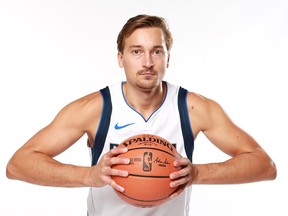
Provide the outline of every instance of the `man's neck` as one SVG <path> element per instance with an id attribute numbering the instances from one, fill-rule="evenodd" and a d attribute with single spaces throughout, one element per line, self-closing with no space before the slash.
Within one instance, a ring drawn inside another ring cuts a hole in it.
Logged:
<path id="1" fill-rule="evenodd" d="M 147 91 L 133 88 L 133 87 L 126 83 L 123 84 L 123 90 L 124 96 L 128 104 L 134 109 L 138 112 L 146 119 L 148 119 L 151 114 L 157 109 L 159 108 L 163 101 L 165 97 L 166 93 L 166 83 L 162 81 L 162 85 L 161 85 L 154 89 Z"/>

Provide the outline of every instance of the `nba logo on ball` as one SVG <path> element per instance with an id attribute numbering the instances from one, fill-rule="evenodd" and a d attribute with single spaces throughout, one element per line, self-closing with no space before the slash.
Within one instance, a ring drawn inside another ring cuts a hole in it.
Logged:
<path id="1" fill-rule="evenodd" d="M 146 172 L 150 172 L 152 169 L 152 152 L 144 152 L 143 157 L 143 171 Z"/>
<path id="2" fill-rule="evenodd" d="M 129 173 L 128 177 L 112 176 L 115 182 L 125 188 L 125 191 L 122 193 L 116 190 L 115 191 L 118 196 L 127 203 L 137 207 L 141 207 L 144 208 L 157 206 L 162 204 L 169 200 L 169 196 L 178 188 L 171 188 L 170 183 L 171 181 L 169 177 L 171 173 L 179 170 L 180 168 L 174 167 L 173 163 L 177 158 L 181 158 L 179 154 L 171 143 L 162 137 L 150 134 L 138 134 L 140 135 L 133 136 L 123 141 L 119 146 L 125 146 L 129 150 L 125 153 L 117 156 L 118 157 L 130 158 L 130 163 L 126 165 L 114 165 L 113 168 L 121 170 L 127 170 Z"/>

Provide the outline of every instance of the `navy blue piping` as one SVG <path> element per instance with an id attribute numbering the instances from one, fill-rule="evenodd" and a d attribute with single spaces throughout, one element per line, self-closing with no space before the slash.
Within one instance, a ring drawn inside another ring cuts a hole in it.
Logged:
<path id="1" fill-rule="evenodd" d="M 182 133 L 184 141 L 185 151 L 190 161 L 192 162 L 194 147 L 194 136 L 192 130 L 192 128 L 190 122 L 188 111 L 187 99 L 187 95 L 188 91 L 185 89 L 181 87 L 180 87 L 178 95 L 178 106 L 181 124 Z"/>
<path id="2" fill-rule="evenodd" d="M 96 164 L 102 152 L 105 142 L 109 127 L 110 123 L 111 116 L 112 110 L 112 105 L 110 93 L 108 86 L 100 90 L 100 92 L 102 96 L 103 101 L 102 112 L 100 121 L 92 149 L 92 166 Z"/>
<path id="3" fill-rule="evenodd" d="M 165 97 L 163 101 L 159 107 L 160 108 L 157 108 L 146 120 L 144 116 L 132 107 L 130 106 L 126 100 L 123 89 L 123 85 L 124 83 L 123 81 L 121 87 L 122 95 L 123 97 L 125 102 L 128 106 L 142 117 L 145 122 L 148 122 L 149 120 L 157 110 L 159 110 L 164 103 L 168 94 L 168 87 L 165 89 L 167 89 L 166 92 Z M 166 85 L 167 87 L 167 84 L 168 83 L 164 82 Z"/>

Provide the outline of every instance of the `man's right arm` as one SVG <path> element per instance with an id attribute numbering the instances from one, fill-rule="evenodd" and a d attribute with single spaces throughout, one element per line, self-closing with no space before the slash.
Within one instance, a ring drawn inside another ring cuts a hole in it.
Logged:
<path id="1" fill-rule="evenodd" d="M 39 185 L 62 187 L 78 187 L 91 186 L 100 187 L 109 184 L 119 190 L 119 186 L 112 181 L 111 175 L 127 175 L 127 172 L 121 172 L 110 169 L 114 163 L 128 163 L 124 160 L 115 160 L 115 156 L 126 150 L 120 149 L 116 149 L 107 153 L 101 158 L 96 166 L 90 167 L 77 166 L 70 164 L 64 164 L 54 159 L 54 157 L 62 153 L 77 141 L 86 133 L 93 137 L 98 125 L 102 110 L 102 98 L 99 92 L 84 97 L 69 104 L 60 111 L 52 122 L 47 126 L 39 131 L 20 148 L 15 153 L 9 161 L 7 165 L 7 177 L 11 179 L 15 179 Z"/>

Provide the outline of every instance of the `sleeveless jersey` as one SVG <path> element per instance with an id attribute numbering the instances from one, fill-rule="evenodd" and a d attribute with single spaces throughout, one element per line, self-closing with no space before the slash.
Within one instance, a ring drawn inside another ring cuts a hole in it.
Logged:
<path id="1" fill-rule="evenodd" d="M 124 82 L 108 86 L 100 90 L 103 98 L 103 105 L 102 112 L 93 147 L 91 149 L 92 166 L 96 164 L 99 159 L 104 154 L 131 136 L 144 133 L 160 136 L 176 146 L 177 151 L 184 157 L 189 158 L 192 162 L 192 155 L 194 147 L 194 139 L 189 119 L 186 98 L 187 90 L 181 87 L 165 82 L 167 89 L 165 98 L 160 107 L 156 110 L 146 119 L 126 102 L 122 87 Z M 191 192 L 191 186 L 185 189 L 179 196 L 160 205 L 152 208 L 143 208 L 135 207 L 127 203 L 120 199 L 113 189 L 108 185 L 100 188 L 90 187 L 87 202 L 88 212 L 88 216 L 125 216 L 129 215 L 146 216 L 151 216 L 155 215 L 160 216 L 189 216 L 189 207 Z"/>

